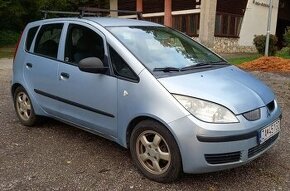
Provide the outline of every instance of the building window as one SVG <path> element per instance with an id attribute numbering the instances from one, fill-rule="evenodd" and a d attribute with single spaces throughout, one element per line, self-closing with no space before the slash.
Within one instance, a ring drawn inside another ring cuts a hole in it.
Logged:
<path id="1" fill-rule="evenodd" d="M 174 15 L 172 19 L 172 24 L 173 28 L 185 33 L 190 36 L 198 36 L 199 32 L 199 21 L 200 15 L 198 14 L 188 14 L 184 15 Z"/>
<path id="2" fill-rule="evenodd" d="M 238 15 L 231 14 L 225 13 L 217 13 L 216 17 L 215 28 L 215 36 L 222 37 L 239 37 L 240 30 L 242 21 L 242 16 Z"/>

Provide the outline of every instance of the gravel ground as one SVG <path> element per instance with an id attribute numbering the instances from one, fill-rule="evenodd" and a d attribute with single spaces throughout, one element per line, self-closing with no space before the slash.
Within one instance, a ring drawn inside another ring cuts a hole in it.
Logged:
<path id="1" fill-rule="evenodd" d="M 162 184 L 150 181 L 139 174 L 137 170 L 133 165 L 128 151 L 114 143 L 81 130 L 53 120 L 47 119 L 44 124 L 34 128 L 28 128 L 21 125 L 15 115 L 10 94 L 10 82 L 12 61 L 8 59 L 2 59 L 0 62 L 0 112 L 1 116 L 0 121 L 1 126 L 0 131 L 0 190 L 207 190 L 211 191 L 220 190 L 290 190 L 290 123 L 289 119 L 290 113 L 290 76 L 276 74 L 253 72 L 256 76 L 264 81 L 273 88 L 277 96 L 283 111 L 282 134 L 277 144 L 261 157 L 250 163 L 244 166 L 230 170 L 213 173 L 197 175 L 184 175 L 181 179 L 174 183 L 168 184 Z"/>

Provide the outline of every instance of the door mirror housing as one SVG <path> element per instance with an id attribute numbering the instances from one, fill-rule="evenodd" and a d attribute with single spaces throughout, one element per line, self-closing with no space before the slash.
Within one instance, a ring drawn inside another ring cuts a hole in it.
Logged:
<path id="1" fill-rule="evenodd" d="M 78 65 L 79 69 L 82 71 L 90 73 L 106 73 L 108 69 L 108 67 L 105 67 L 103 63 L 99 58 L 95 57 L 89 57 L 81 60 Z"/>

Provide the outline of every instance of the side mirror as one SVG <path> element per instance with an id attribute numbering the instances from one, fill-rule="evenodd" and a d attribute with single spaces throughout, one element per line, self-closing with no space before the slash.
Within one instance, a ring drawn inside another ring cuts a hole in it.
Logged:
<path id="1" fill-rule="evenodd" d="M 89 57 L 81 60 L 78 65 L 79 69 L 82 71 L 90 73 L 106 73 L 108 69 L 108 67 L 105 67 L 103 63 L 99 58 L 95 57 Z"/>

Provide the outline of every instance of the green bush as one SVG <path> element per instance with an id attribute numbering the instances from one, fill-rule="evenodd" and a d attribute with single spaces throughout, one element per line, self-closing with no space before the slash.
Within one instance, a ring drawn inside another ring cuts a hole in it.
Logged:
<path id="1" fill-rule="evenodd" d="M 260 54 L 264 54 L 265 50 L 266 39 L 266 35 L 255 35 L 254 42 L 254 44 L 259 53 Z M 277 52 L 277 47 L 276 45 L 278 41 L 276 36 L 271 34 L 270 36 L 269 49 L 269 55 L 275 55 L 276 50 Z"/>
<path id="2" fill-rule="evenodd" d="M 13 45 L 17 43 L 19 37 L 19 33 L 13 31 L 7 30 L 4 30 L 0 31 L 0 47 L 11 45 Z"/>
<path id="3" fill-rule="evenodd" d="M 290 27 L 289 25 L 286 29 L 285 34 L 283 36 L 285 43 L 286 46 L 289 47 L 290 47 Z"/>

